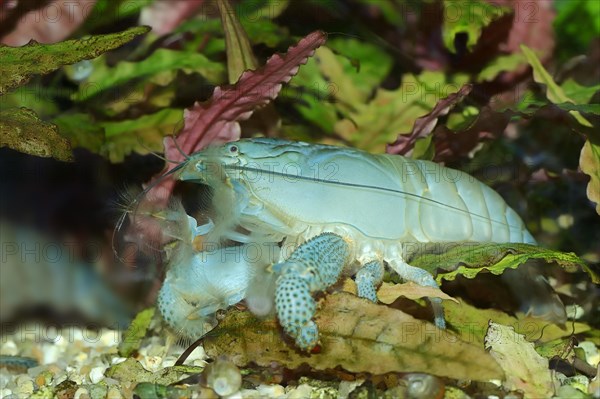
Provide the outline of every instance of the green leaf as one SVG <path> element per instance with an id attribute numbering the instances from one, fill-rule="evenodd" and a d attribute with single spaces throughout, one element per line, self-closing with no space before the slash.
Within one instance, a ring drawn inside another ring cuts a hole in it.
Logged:
<path id="1" fill-rule="evenodd" d="M 0 110 L 0 134 L 1 138 L 0 147 L 8 147 L 24 153 L 40 157 L 52 157 L 62 161 L 72 161 L 71 145 L 66 139 L 59 135 L 58 129 L 56 125 L 40 120 L 37 115 L 33 111 L 26 108 L 11 108 Z"/>
<path id="2" fill-rule="evenodd" d="M 325 133 L 329 134 L 333 132 L 334 126 L 338 120 L 336 106 L 332 101 L 336 88 L 334 84 L 326 81 L 322 75 L 315 57 L 311 57 L 303 67 L 299 69 L 298 73 L 290 82 L 289 87 L 292 89 L 283 89 L 282 96 L 290 100 L 301 115 L 307 120 L 317 126 Z"/>
<path id="3" fill-rule="evenodd" d="M 242 19 L 241 24 L 249 39 L 252 44 L 264 44 L 269 47 L 275 47 L 289 36 L 288 28 L 281 27 L 269 20 L 262 18 L 258 20 Z"/>
<path id="4" fill-rule="evenodd" d="M 341 65 L 343 73 L 352 81 L 353 85 L 359 93 L 364 102 L 384 80 L 390 72 L 393 64 L 393 60 L 391 56 L 379 47 L 373 44 L 367 42 L 354 39 L 348 39 L 336 38 L 329 41 L 327 47 L 333 50 L 338 56 L 338 61 Z M 336 76 L 327 76 L 332 82 L 336 82 Z"/>
<path id="5" fill-rule="evenodd" d="M 383 152 L 387 143 L 394 142 L 399 133 L 411 131 L 414 124 L 417 119 L 429 113 L 440 100 L 458 91 L 466 80 L 464 76 L 455 76 L 453 82 L 448 82 L 443 73 L 426 71 L 417 76 L 406 74 L 400 87 L 395 90 L 378 89 L 373 100 L 366 104 L 359 104 L 355 106 L 356 110 L 349 113 L 347 118 L 338 122 L 335 127 L 335 132 L 356 147 L 365 150 L 377 152 Z"/>
<path id="6" fill-rule="evenodd" d="M 112 162 L 119 162 L 123 161 L 124 157 L 134 151 L 142 154 L 146 154 L 152 151 L 160 152 L 164 152 L 163 142 L 163 138 L 168 135 L 176 134 L 181 127 L 181 122 L 183 119 L 183 111 L 178 109 L 173 109 L 167 108 L 153 114 L 143 116 L 137 119 L 114 122 L 103 122 L 99 125 L 105 129 L 105 136 L 106 142 L 102 152 L 107 155 Z"/>
<path id="7" fill-rule="evenodd" d="M 315 54 L 291 81 L 290 85 L 295 91 L 288 90 L 286 95 L 293 103 L 295 107 L 305 119 L 319 127 L 326 134 L 333 133 L 335 125 L 339 120 L 338 113 L 346 117 L 357 107 L 362 106 L 391 71 L 392 58 L 378 47 L 371 44 L 352 39 L 333 39 L 328 46 L 319 48 Z"/>
<path id="8" fill-rule="evenodd" d="M 152 307 L 139 312 L 131 323 L 131 324 L 125 332 L 121 342 L 120 343 L 118 349 L 119 356 L 124 357 L 128 357 L 138 350 L 141 344 L 142 339 L 145 337 L 155 312 L 155 308 Z"/>
<path id="9" fill-rule="evenodd" d="M 580 104 L 564 103 L 556 104 L 556 106 L 564 110 L 570 111 L 574 111 L 583 113 L 587 113 L 591 114 L 600 115 L 600 104 Z"/>
<path id="10" fill-rule="evenodd" d="M 577 104 L 585 104 L 589 103 L 593 96 L 596 92 L 600 91 L 600 85 L 590 86 L 583 86 L 581 85 L 571 78 L 565 80 L 561 86 L 566 96 L 572 99 Z"/>
<path id="11" fill-rule="evenodd" d="M 587 52 L 594 39 L 600 36 L 600 2 L 587 0 L 555 0 L 553 4 L 557 12 L 556 16 L 553 22 L 555 30 L 555 37 L 557 41 L 556 50 L 562 59 L 567 59 Z"/>
<path id="12" fill-rule="evenodd" d="M 231 310 L 217 328 L 210 332 L 204 339 L 204 348 L 209 356 L 227 356 L 240 367 L 252 362 L 262 366 L 268 366 L 276 362 L 287 368 L 294 369 L 305 363 L 315 370 L 323 370 L 339 367 L 350 372 L 368 372 L 375 375 L 393 372 L 421 372 L 458 379 L 468 379 L 483 381 L 493 378 L 502 378 L 502 371 L 481 346 L 462 340 L 449 330 L 438 330 L 431 324 L 384 305 L 379 305 L 347 293 L 328 295 L 320 306 L 315 319 L 320 335 L 320 352 L 308 355 L 301 353 L 287 341 L 283 340 L 280 328 L 274 319 L 259 320 L 249 312 Z"/>
<path id="13" fill-rule="evenodd" d="M 136 79 L 150 78 L 165 73 L 171 74 L 171 79 L 178 70 L 182 70 L 187 73 L 197 72 L 213 83 L 221 83 L 223 78 L 224 70 L 222 64 L 211 61 L 201 54 L 163 49 L 158 49 L 147 58 L 138 62 L 121 62 L 113 67 L 106 66 L 105 59 L 100 59 L 95 62 L 94 70 L 87 80 L 80 85 L 79 91 L 75 94 L 74 99 L 78 101 L 84 101 L 103 91 L 120 86 Z"/>
<path id="14" fill-rule="evenodd" d="M 128 0 L 98 0 L 84 24 L 82 28 L 87 32 L 92 32 L 101 27 L 113 26 L 126 18 L 130 18 L 141 11 L 145 7 L 153 3 L 156 0 L 138 0 L 134 1 Z"/>
<path id="15" fill-rule="evenodd" d="M 93 36 L 85 39 L 70 40 L 54 44 L 40 44 L 36 42 L 31 42 L 25 46 L 16 48 L 0 45 L 0 84 L 0 96 L 9 90 L 24 84 L 35 74 L 45 74 L 53 71 L 64 65 L 73 64 L 82 60 L 94 58 L 101 54 L 118 47 L 149 31 L 148 27 L 141 26 L 132 28 L 120 33 Z"/>
<path id="16" fill-rule="evenodd" d="M 503 55 L 496 58 L 484 67 L 477 76 L 476 81 L 479 82 L 490 81 L 494 80 L 497 76 L 503 72 L 508 72 L 516 70 L 520 66 L 526 64 L 527 60 L 521 52 L 508 55 Z"/>
<path id="17" fill-rule="evenodd" d="M 581 151 L 579 163 L 581 170 L 586 174 L 590 176 L 590 180 L 587 187 L 587 196 L 592 202 L 596 203 L 596 211 L 600 216 L 600 145 L 587 139 Z"/>
<path id="18" fill-rule="evenodd" d="M 417 255 L 414 259 L 409 260 L 411 265 L 425 269 L 435 274 L 436 269 L 440 269 L 436 280 L 440 283 L 444 280 L 453 280 L 459 275 L 469 278 L 473 278 L 479 273 L 486 270 L 498 275 L 508 268 L 515 268 L 531 259 L 541 259 L 549 263 L 555 263 L 570 272 L 580 269 L 588 273 L 594 283 L 600 283 L 600 277 L 583 261 L 573 253 L 565 253 L 547 249 L 528 244 L 516 243 L 485 243 L 481 244 L 475 243 L 466 243 L 452 246 L 446 251 L 442 253 Z"/>
<path id="19" fill-rule="evenodd" d="M 104 142 L 104 131 L 89 114 L 77 113 L 71 114 L 62 114 L 51 121 L 58 126 L 62 136 L 66 138 L 70 141 L 73 148 L 80 147 L 85 148 L 95 153 L 100 153 Z"/>
<path id="20" fill-rule="evenodd" d="M 546 96 L 552 103 L 557 104 L 569 102 L 574 104 L 574 101 L 566 95 L 562 88 L 556 84 L 552 77 L 544 67 L 539 59 L 531 49 L 524 45 L 520 45 L 521 48 L 533 70 L 534 80 L 538 83 L 546 85 Z M 582 125 L 588 127 L 593 127 L 591 123 L 586 119 L 577 111 L 569 111 L 572 116 Z"/>
<path id="21" fill-rule="evenodd" d="M 564 329 L 557 325 L 543 319 L 526 316 L 521 313 L 517 314 L 517 317 L 509 315 L 499 310 L 493 309 L 479 309 L 469 304 L 463 300 L 459 299 L 460 304 L 452 301 L 444 301 L 444 308 L 446 320 L 449 325 L 451 330 L 455 331 L 463 340 L 477 344 L 483 344 L 487 328 L 487 324 L 489 320 L 506 325 L 512 326 L 517 332 L 526 336 L 528 340 L 535 340 L 541 343 L 549 342 L 558 339 L 585 332 L 590 331 L 590 327 L 585 324 L 577 322 L 569 323 L 569 329 Z"/>
<path id="22" fill-rule="evenodd" d="M 467 47 L 470 51 L 476 45 L 483 29 L 493 21 L 511 10 L 506 7 L 501 7 L 495 4 L 480 0 L 444 0 L 443 4 L 444 10 L 444 18 L 442 30 L 443 41 L 446 47 L 452 52 L 457 52 L 454 44 L 455 36 L 460 33 L 464 33 L 468 34 Z"/>
<path id="23" fill-rule="evenodd" d="M 217 0 L 217 3 L 225 35 L 229 83 L 234 84 L 245 70 L 253 70 L 257 68 L 257 62 L 254 56 L 248 37 L 239 21 L 233 8 L 228 0 Z"/>

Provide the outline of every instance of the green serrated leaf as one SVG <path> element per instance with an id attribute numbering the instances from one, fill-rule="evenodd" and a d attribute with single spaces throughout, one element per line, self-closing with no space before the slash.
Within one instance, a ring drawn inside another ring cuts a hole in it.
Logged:
<path id="1" fill-rule="evenodd" d="M 583 113 L 587 113 L 591 114 L 600 115 L 600 104 L 581 104 L 563 103 L 558 104 L 554 104 L 558 107 L 564 110 L 570 111 L 574 111 Z"/>
<path id="2" fill-rule="evenodd" d="M 444 19 L 442 31 L 443 40 L 446 47 L 452 52 L 457 52 L 454 43 L 456 34 L 463 33 L 468 34 L 467 47 L 470 51 L 476 45 L 481 35 L 482 30 L 494 20 L 511 11 L 508 7 L 500 7 L 500 5 L 480 0 L 444 0 L 443 4 L 444 8 Z"/>
<path id="3" fill-rule="evenodd" d="M 579 163 L 581 170 L 586 174 L 590 176 L 590 181 L 588 184 L 586 192 L 588 198 L 596 204 L 596 211 L 600 216 L 600 145 L 597 144 L 587 139 L 581 151 Z"/>
<path id="4" fill-rule="evenodd" d="M 458 91 L 466 81 L 466 77 L 460 76 L 453 76 L 454 81 L 449 82 L 442 72 L 426 71 L 417 76 L 406 74 L 400 87 L 395 90 L 378 89 L 374 97 L 369 103 L 355 105 L 356 110 L 349 113 L 348 117 L 335 124 L 335 132 L 356 147 L 365 150 L 375 152 L 383 152 L 387 143 L 395 141 L 399 133 L 411 131 L 416 120 L 431 111 L 440 99 Z"/>
<path id="5" fill-rule="evenodd" d="M 600 91 L 600 85 L 589 86 L 585 86 L 581 85 L 571 78 L 569 78 L 562 83 L 561 86 L 566 96 L 572 99 L 577 104 L 588 104 L 596 92 Z"/>
<path id="6" fill-rule="evenodd" d="M 142 154 L 146 154 L 152 151 L 161 152 L 164 150 L 163 143 L 163 138 L 168 135 L 176 134 L 181 127 L 181 122 L 183 119 L 183 111 L 178 109 L 172 109 L 168 108 L 149 115 L 145 115 L 137 119 L 114 122 L 103 122 L 99 125 L 105 129 L 105 138 L 106 142 L 102 152 L 107 155 L 112 162 L 122 162 L 125 156 L 135 151 Z"/>
<path id="7" fill-rule="evenodd" d="M 495 274 L 502 274 L 505 269 L 509 268 L 513 269 L 531 259 L 540 259 L 550 263 L 555 263 L 568 271 L 573 271 L 581 269 L 589 275 L 594 283 L 600 283 L 600 277 L 582 260 L 573 253 L 567 253 L 551 250 L 528 244 L 516 243 L 486 243 L 482 244 L 459 244 L 442 253 L 419 255 L 410 260 L 411 265 L 422 268 L 434 273 L 438 269 L 442 269 L 438 273 L 437 280 L 440 284 L 442 280 L 453 280 L 459 275 L 469 278 L 473 278 L 479 273 L 486 270 Z"/>
<path id="8" fill-rule="evenodd" d="M 52 157 L 62 161 L 71 161 L 72 157 L 71 146 L 68 140 L 61 136 L 56 125 L 41 120 L 32 110 L 25 108 L 11 108 L 0 110 L 0 134 L 1 138 L 0 147 L 8 147 L 24 153 L 40 157 Z"/>
<path id="9" fill-rule="evenodd" d="M 244 17 L 240 22 L 251 43 L 256 44 L 264 44 L 271 48 L 276 46 L 289 36 L 288 29 L 277 25 L 271 21 L 263 18 L 256 20 L 250 20 Z"/>
<path id="10" fill-rule="evenodd" d="M 131 323 L 131 324 L 125 332 L 121 342 L 120 343 L 118 349 L 119 356 L 124 357 L 128 357 L 130 356 L 139 349 L 142 340 L 145 336 L 155 312 L 155 308 L 152 307 L 139 312 Z"/>
<path id="11" fill-rule="evenodd" d="M 147 58 L 138 62 L 121 62 L 113 67 L 108 67 L 103 59 L 96 60 L 94 70 L 85 82 L 81 84 L 79 90 L 74 96 L 75 101 L 84 101 L 103 91 L 118 87 L 135 79 L 151 78 L 164 73 L 169 73 L 173 75 L 179 70 L 189 73 L 196 71 L 213 83 L 221 83 L 224 76 L 224 69 L 221 64 L 211 61 L 201 54 L 163 49 L 158 49 Z"/>
<path id="12" fill-rule="evenodd" d="M 524 45 L 520 45 L 521 48 L 533 70 L 534 80 L 538 83 L 546 85 L 546 96 L 553 104 L 570 103 L 574 103 L 574 101 L 566 95 L 562 88 L 557 84 L 552 77 L 544 67 L 539 59 L 531 49 Z M 582 125 L 588 127 L 592 127 L 594 126 L 577 111 L 569 111 L 572 116 Z"/>
<path id="13" fill-rule="evenodd" d="M 569 329 L 564 329 L 557 325 L 543 319 L 526 316 L 520 313 L 515 317 L 495 309 L 479 309 L 469 304 L 461 299 L 459 299 L 459 303 L 448 301 L 444 302 L 444 308 L 446 320 L 452 330 L 456 332 L 465 341 L 479 344 L 483 344 L 489 320 L 513 327 L 517 333 L 526 335 L 527 339 L 543 343 L 585 332 L 590 331 L 590 327 L 585 324 L 577 322 L 569 323 Z"/>
<path id="14" fill-rule="evenodd" d="M 94 58 L 103 53 L 121 46 L 138 36 L 147 33 L 151 28 L 138 26 L 119 33 L 93 36 L 85 39 L 70 40 L 54 44 L 41 44 L 33 41 L 22 47 L 11 47 L 0 45 L 0 84 L 0 95 L 14 88 L 24 84 L 35 74 L 45 74 L 53 71 L 64 65 L 72 64 L 82 60 Z"/>
<path id="15" fill-rule="evenodd" d="M 327 47 L 336 52 L 344 74 L 353 82 L 353 85 L 360 94 L 363 103 L 383 81 L 391 71 L 393 60 L 391 56 L 376 45 L 366 42 L 354 39 L 348 39 L 336 38 L 329 41 Z M 334 77 L 330 76 L 331 81 L 335 82 Z"/>
<path id="16" fill-rule="evenodd" d="M 527 60 L 521 52 L 508 55 L 503 55 L 496 58 L 484 67 L 477 76 L 476 81 L 478 82 L 491 81 L 495 79 L 500 73 L 514 71 L 520 66 L 526 64 Z"/>
<path id="17" fill-rule="evenodd" d="M 73 148 L 82 147 L 87 149 L 95 153 L 100 153 L 104 142 L 104 131 L 93 119 L 90 114 L 76 113 L 71 114 L 62 114 L 51 121 L 58 126 L 62 136 L 66 138 L 70 141 Z"/>

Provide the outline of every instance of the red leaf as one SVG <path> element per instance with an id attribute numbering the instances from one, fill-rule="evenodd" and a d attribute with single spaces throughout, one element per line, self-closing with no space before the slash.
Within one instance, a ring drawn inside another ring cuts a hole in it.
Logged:
<path id="1" fill-rule="evenodd" d="M 67 38 L 81 26 L 91 13 L 97 0 L 54 0 L 50 2 L 28 2 L 24 1 L 7 3 L 6 5 L 0 4 L 0 7 L 8 7 L 0 11 L 0 21 L 3 25 L 0 34 L 2 43 L 14 47 L 23 46 L 31 40 L 47 44 L 59 42 Z"/>
<path id="2" fill-rule="evenodd" d="M 177 138 L 177 143 L 184 153 L 191 154 L 216 141 L 223 142 L 239 139 L 240 133 L 240 127 L 238 122 L 249 118 L 256 108 L 266 105 L 278 96 L 283 83 L 287 83 L 297 72 L 300 65 L 305 64 L 309 57 L 313 55 L 314 50 L 326 42 L 326 34 L 321 31 L 315 31 L 304 38 L 295 46 L 290 47 L 287 53 L 282 55 L 276 54 L 270 58 L 264 66 L 256 70 L 244 72 L 235 85 L 215 88 L 212 98 L 203 103 L 196 103 L 193 107 L 186 109 L 184 116 L 184 128 Z M 183 161 L 184 157 L 171 141 L 167 140 L 165 144 L 165 153 L 167 158 L 177 161 Z"/>
<path id="3" fill-rule="evenodd" d="M 140 15 L 140 25 L 147 25 L 152 27 L 153 32 L 159 35 L 165 35 L 170 33 L 184 21 L 195 14 L 201 6 L 203 6 L 204 0 L 158 0 L 143 9 Z M 217 6 L 212 6 L 215 12 Z M 206 7 L 210 9 L 211 7 Z"/>
<path id="4" fill-rule="evenodd" d="M 244 72 L 236 84 L 215 88 L 212 96 L 208 101 L 196 104 L 184 111 L 184 128 L 176 139 L 166 137 L 164 141 L 166 159 L 179 162 L 186 160 L 184 154 L 191 154 L 200 150 L 210 144 L 237 140 L 240 136 L 240 128 L 239 121 L 248 119 L 257 108 L 265 105 L 277 97 L 281 89 L 283 83 L 287 83 L 297 72 L 300 65 L 305 64 L 309 57 L 313 55 L 315 50 L 326 41 L 326 34 L 321 31 L 315 31 L 299 41 L 296 45 L 289 48 L 286 54 L 276 54 L 269 59 L 264 66 L 256 70 L 249 70 Z M 166 204 L 175 183 L 172 179 L 165 179 L 153 187 L 155 202 Z M 171 163 L 167 166 L 167 172 L 174 168 L 177 164 Z"/>
<path id="5" fill-rule="evenodd" d="M 422 138 L 427 136 L 432 132 L 436 125 L 439 117 L 447 114 L 454 106 L 460 102 L 471 92 L 472 85 L 465 85 L 456 93 L 451 94 L 437 103 L 431 112 L 417 119 L 414 124 L 412 131 L 408 134 L 400 133 L 396 141 L 386 146 L 386 152 L 392 154 L 409 155 L 411 154 L 415 143 L 418 138 Z"/>

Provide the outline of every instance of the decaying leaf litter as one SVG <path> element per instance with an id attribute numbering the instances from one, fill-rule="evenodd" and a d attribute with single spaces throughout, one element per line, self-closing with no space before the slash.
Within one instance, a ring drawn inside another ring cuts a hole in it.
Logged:
<path id="1" fill-rule="evenodd" d="M 464 299 L 439 293 L 445 299 L 450 330 L 440 334 L 432 325 L 418 319 L 429 318 L 418 298 L 432 294 L 400 286 L 393 276 L 379 291 L 380 301 L 386 289 L 389 306 L 369 304 L 345 293 L 330 293 L 321 299 L 317 321 L 324 333 L 319 353 L 305 356 L 284 340 L 275 319 L 256 320 L 249 312 L 233 308 L 204 340 L 204 351 L 217 362 L 233 362 L 242 367 L 245 387 L 259 387 L 256 391 L 244 390 L 243 394 L 300 397 L 320 392 L 389 392 L 393 397 L 411 392 L 417 373 L 427 372 L 450 380 L 443 380 L 448 395 L 463 391 L 472 395 L 478 388 L 481 392 L 500 392 L 497 385 L 457 385 L 452 379 L 477 381 L 502 380 L 501 387 L 528 396 L 556 394 L 558 397 L 575 397 L 586 391 L 593 394 L 599 379 L 592 380 L 589 369 L 574 366 L 574 359 L 597 365 L 598 351 L 585 344 L 575 351 L 572 339 L 575 334 L 586 343 L 597 343 L 597 326 L 585 322 L 568 324 L 565 330 L 518 314 L 473 306 Z M 392 69 L 391 55 L 373 41 L 331 36 L 327 44 L 312 56 L 280 97 L 282 103 L 280 136 L 289 138 L 349 144 L 373 151 L 384 151 L 385 144 L 407 143 L 403 150 L 415 156 L 452 163 L 476 151 L 492 160 L 497 155 L 489 148 L 477 149 L 481 142 L 493 143 L 516 121 L 530 129 L 546 117 L 561 121 L 572 134 L 588 137 L 581 153 L 581 170 L 591 177 L 586 195 L 594 202 L 594 171 L 600 162 L 592 147 L 597 140 L 593 127 L 597 122 L 598 105 L 592 103 L 599 82 L 586 86 L 563 79 L 557 83 L 543 65 L 551 56 L 546 46 L 524 37 L 523 55 L 502 70 L 503 61 L 490 59 L 484 81 L 507 80 L 509 76 L 528 73 L 522 67 L 528 63 L 534 71 L 535 82 L 548 87 L 547 98 L 542 91 L 533 89 L 535 101 L 473 105 L 470 85 L 481 80 L 473 78 L 472 71 L 444 73 L 448 61 L 433 51 L 419 60 L 420 65 L 429 65 L 422 72 L 404 73 L 402 84 L 397 89 L 382 85 Z M 210 58 L 226 47 L 228 54 L 236 46 L 250 61 L 252 48 L 239 39 L 245 24 L 252 43 L 278 43 L 271 19 L 265 18 L 263 30 L 254 30 L 247 20 L 222 22 L 228 30 L 223 37 L 218 24 L 190 29 L 208 34 L 193 64 L 183 50 L 156 50 L 143 68 L 143 57 L 112 63 L 101 57 L 92 61 L 91 79 L 103 79 L 102 91 L 81 85 L 71 98 L 74 106 L 61 114 L 34 104 L 33 111 L 21 110 L 58 126 L 58 132 L 76 146 L 84 146 L 117 162 L 132 152 L 162 151 L 162 137 L 177 132 L 182 106 L 175 103 L 180 70 L 219 86 L 225 84 L 225 68 Z M 21 377 L 13 393 L 43 395 L 116 395 L 116 392 L 131 397 L 184 397 L 186 395 L 208 394 L 207 379 L 200 376 L 201 391 L 195 385 L 177 384 L 192 374 L 192 383 L 203 365 L 202 348 L 187 360 L 201 368 L 175 369 L 162 367 L 175 363 L 172 345 L 164 341 L 165 331 L 160 332 L 159 319 L 134 325 L 141 330 L 124 338 L 134 343 L 118 357 L 115 342 L 105 347 L 112 359 L 102 356 L 102 364 L 92 367 L 94 356 L 79 361 L 79 372 L 70 375 L 61 372 L 61 366 L 35 370 L 29 377 Z M 483 247 L 478 251 L 471 248 L 468 259 L 460 249 L 422 256 L 423 267 L 438 268 L 438 280 L 472 279 L 482 272 L 500 273 L 531 256 L 557 261 L 569 273 L 584 268 L 596 284 L 593 252 L 574 251 L 585 259 L 539 248 Z M 217 101 L 227 96 L 215 96 L 213 91 L 208 102 L 186 106 L 186 117 L 178 139 L 185 154 L 204 147 L 207 135 L 226 141 L 245 133 L 237 122 L 278 93 L 266 91 L 243 108 Z M 443 40 L 450 53 L 458 53 L 456 36 L 468 31 L 467 57 L 482 57 L 480 45 L 488 33 L 507 23 L 510 6 L 494 8 L 493 18 L 443 24 Z M 509 326 L 525 336 L 510 342 L 530 349 L 523 349 L 526 378 L 506 371 L 505 362 L 520 362 L 508 351 L 508 359 L 498 361 L 499 343 L 487 327 L 490 319 L 494 335 L 511 334 Z M 276 60 L 270 66 L 279 73 L 271 81 L 276 86 L 324 40 L 309 35 L 297 50 L 307 52 L 287 65 Z M 587 314 L 595 312 L 563 279 L 561 293 Z M 533 348 L 546 357 L 558 356 L 571 372 L 550 371 L 548 365 L 534 356 Z M 3 144 L 36 155 L 70 158 L 59 154 L 59 147 L 42 150 L 43 147 Z M 129 101 L 112 101 L 109 88 L 128 87 Z M 165 138 L 165 155 L 180 160 L 180 153 L 170 138 Z M 394 9 L 374 7 L 388 24 L 397 21 Z M 246 84 L 254 80 L 263 82 L 269 64 L 260 72 L 247 72 Z M 231 64 L 228 58 L 227 73 L 230 79 L 250 64 Z M 303 124 L 289 123 L 290 108 L 307 122 Z M 419 93 L 411 93 L 414 87 L 438 94 L 420 100 Z M 181 19 L 185 26 L 194 9 L 181 8 Z M 462 160 L 465 170 L 477 171 L 477 163 Z M 367 54 L 380 62 L 369 65 L 367 56 L 353 58 L 350 54 Z M 319 385 L 319 376 L 339 382 L 332 385 Z M 545 218 L 537 229 L 542 233 L 550 228 Z M 315 380 L 297 378 L 311 369 Z M 264 374 L 274 359 L 280 367 Z M 515 45 L 508 46 L 516 55 L 522 55 Z M 416 40 L 415 55 L 424 42 Z M 550 344 L 565 350 L 546 350 Z M 161 4 L 149 5 L 142 15 Z M 146 46 L 157 38 L 147 35 Z M 35 345 L 21 351 L 35 353 Z M 406 141 L 399 133 L 412 132 Z M 272 8 L 272 18 L 280 11 Z M 486 353 L 484 343 L 493 349 Z M 443 3 L 447 10 L 455 5 Z"/>

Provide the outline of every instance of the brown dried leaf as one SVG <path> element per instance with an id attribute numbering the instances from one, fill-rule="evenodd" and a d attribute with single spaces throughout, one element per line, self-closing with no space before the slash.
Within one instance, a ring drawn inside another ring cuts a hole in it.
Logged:
<path id="1" fill-rule="evenodd" d="M 548 398 L 553 396 L 554 389 L 549 367 L 549 362 L 535 351 L 533 343 L 527 341 L 523 335 L 516 333 L 512 327 L 499 324 L 490 321 L 485 340 L 486 349 L 490 349 L 490 354 L 498 361 L 506 375 L 505 387 L 510 390 L 521 390 L 527 398 Z"/>
<path id="2" fill-rule="evenodd" d="M 316 322 L 319 328 L 321 353 L 308 355 L 301 353 L 290 343 L 282 339 L 281 329 L 275 319 L 260 321 L 249 313 L 231 309 L 219 326 L 205 338 L 204 347 L 209 356 L 226 355 L 240 367 L 252 362 L 265 367 L 275 361 L 288 368 L 296 368 L 305 363 L 317 370 L 340 367 L 350 372 L 368 372 L 374 374 L 382 374 L 392 372 L 421 372 L 458 379 L 468 379 L 480 381 L 504 377 L 500 367 L 481 347 L 461 340 L 450 331 L 437 329 L 431 324 L 414 318 L 400 311 L 362 299 L 346 293 L 337 293 L 327 297 L 317 313 Z"/>
<path id="3" fill-rule="evenodd" d="M 446 300 L 451 300 L 458 303 L 458 300 L 446 294 L 438 288 L 421 286 L 415 283 L 411 282 L 400 284 L 393 284 L 384 282 L 377 292 L 377 296 L 378 300 L 385 304 L 390 304 L 400 297 L 405 297 L 412 300 L 427 297 L 434 297 Z"/>

